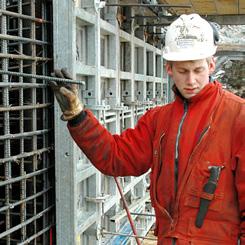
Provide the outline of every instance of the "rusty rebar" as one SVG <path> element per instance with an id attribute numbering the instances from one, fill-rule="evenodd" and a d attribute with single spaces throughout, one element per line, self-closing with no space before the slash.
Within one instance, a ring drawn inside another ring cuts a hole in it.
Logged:
<path id="1" fill-rule="evenodd" d="M 13 12 L 6 10 L 0 9 L 0 16 L 2 15 L 6 16 L 10 16 L 18 18 L 20 18 L 33 21 L 39 23 L 43 24 L 44 23 L 51 23 L 51 22 L 40 18 L 36 18 L 31 16 L 18 13 Z"/>
<path id="2" fill-rule="evenodd" d="M 54 81 L 68 83 L 72 83 L 76 84 L 85 85 L 86 83 L 84 81 L 76 80 L 67 79 L 55 77 L 49 76 L 37 75 L 33 74 L 29 74 L 25 73 L 17 72 L 8 71 L 0 70 L 0 74 L 14 75 L 19 76 L 33 78 L 43 80 L 50 81 Z"/>

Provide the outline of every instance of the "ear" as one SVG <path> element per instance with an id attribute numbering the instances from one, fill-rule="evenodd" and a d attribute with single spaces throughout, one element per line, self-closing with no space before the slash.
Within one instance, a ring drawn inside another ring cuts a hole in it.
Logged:
<path id="1" fill-rule="evenodd" d="M 167 62 L 165 66 L 166 71 L 169 76 L 172 76 L 173 73 L 172 68 L 172 63 L 168 62 Z"/>
<path id="2" fill-rule="evenodd" d="M 215 70 L 216 64 L 215 66 L 215 61 L 214 57 L 212 57 L 210 62 L 209 65 L 209 74 L 211 75 Z"/>

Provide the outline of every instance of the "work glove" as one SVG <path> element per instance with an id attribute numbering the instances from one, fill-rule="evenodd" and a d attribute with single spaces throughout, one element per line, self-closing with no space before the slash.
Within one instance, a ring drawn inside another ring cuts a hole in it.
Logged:
<path id="1" fill-rule="evenodd" d="M 81 102 L 78 96 L 78 91 L 77 84 L 71 84 L 63 82 L 59 82 L 51 81 L 50 84 L 51 87 L 54 92 L 56 98 L 63 113 L 61 117 L 62 120 L 67 121 L 71 120 L 79 114 L 80 114 L 84 107 L 84 106 Z M 58 69 L 53 71 L 55 72 L 50 75 L 54 77 L 73 80 L 72 77 L 64 67 L 60 70 Z"/>

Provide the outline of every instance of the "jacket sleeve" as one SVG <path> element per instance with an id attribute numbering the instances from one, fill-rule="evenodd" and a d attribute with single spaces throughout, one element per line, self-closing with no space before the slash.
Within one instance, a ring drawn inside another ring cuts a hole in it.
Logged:
<path id="1" fill-rule="evenodd" d="M 234 150 L 234 156 L 236 160 L 236 165 L 235 182 L 237 190 L 238 196 L 239 205 L 241 217 L 241 223 L 240 228 L 241 234 L 240 241 L 241 239 L 240 245 L 245 245 L 245 103 L 243 103 L 240 111 L 238 116 L 237 116 L 235 124 L 233 130 L 234 128 L 234 136 L 233 140 Z"/>
<path id="2" fill-rule="evenodd" d="M 139 120 L 135 128 L 126 130 L 120 135 L 113 135 L 106 129 L 102 126 L 94 116 L 90 110 L 86 110 L 87 114 L 85 118 L 79 125 L 73 126 L 68 124 L 68 128 L 72 137 L 76 143 L 96 168 L 106 175 L 119 176 L 138 176 L 146 172 L 151 167 L 154 130 L 155 115 L 158 108 L 154 108 L 143 115 Z"/>

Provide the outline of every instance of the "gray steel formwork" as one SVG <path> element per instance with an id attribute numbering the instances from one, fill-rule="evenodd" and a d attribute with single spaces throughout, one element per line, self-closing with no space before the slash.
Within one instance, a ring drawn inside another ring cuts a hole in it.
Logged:
<path id="1" fill-rule="evenodd" d="M 47 88 L 47 82 L 41 78 L 50 73 L 51 49 L 51 34 L 52 27 L 50 18 L 51 1 L 19 0 L 0 0 L 0 45 L 1 49 L 0 58 L 1 73 L 0 90 L 1 99 L 0 104 L 0 216 L 0 244 L 52 244 L 53 228 L 55 222 L 54 175 L 54 163 L 52 155 L 53 141 L 53 132 L 52 127 L 53 121 L 52 96 Z"/>
<path id="2" fill-rule="evenodd" d="M 140 116 L 149 109 L 159 104 L 164 104 L 168 99 L 168 85 L 163 62 L 161 44 L 147 42 L 144 32 L 139 26 L 137 20 L 132 20 L 123 27 L 116 18 L 121 13 L 125 15 L 129 14 L 134 15 L 134 9 L 123 9 L 115 7 L 106 7 L 100 10 L 101 5 L 100 1 L 81 0 L 75 1 L 63 1 L 53 0 L 54 44 L 54 60 L 55 68 L 67 67 L 76 79 L 84 81 L 86 85 L 81 85 L 79 94 L 86 107 L 91 109 L 104 126 L 113 133 L 119 133 L 126 128 L 134 126 Z M 56 210 L 57 232 L 57 244 L 81 244 L 86 245 L 93 244 L 135 244 L 135 239 L 131 237 L 132 233 L 123 208 L 120 196 L 113 178 L 102 174 L 94 168 L 87 158 L 72 141 L 66 128 L 66 123 L 59 120 L 61 113 L 59 107 L 55 105 L 55 151 L 56 173 Z M 119 178 L 124 194 L 136 225 L 138 236 L 145 236 L 155 220 L 149 197 L 149 172 L 139 177 L 129 177 Z"/>

